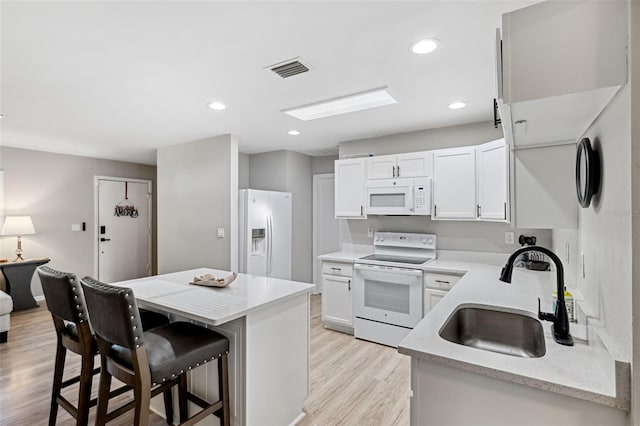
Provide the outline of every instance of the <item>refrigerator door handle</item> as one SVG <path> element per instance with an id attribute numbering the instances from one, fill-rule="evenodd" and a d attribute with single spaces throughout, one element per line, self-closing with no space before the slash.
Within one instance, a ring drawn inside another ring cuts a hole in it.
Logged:
<path id="1" fill-rule="evenodd" d="M 268 237 L 267 246 L 267 257 L 266 262 L 267 260 L 266 269 L 267 275 L 270 275 L 272 271 L 272 240 L 273 236 L 272 231 L 272 219 L 270 211 L 267 215 L 267 239 Z"/>

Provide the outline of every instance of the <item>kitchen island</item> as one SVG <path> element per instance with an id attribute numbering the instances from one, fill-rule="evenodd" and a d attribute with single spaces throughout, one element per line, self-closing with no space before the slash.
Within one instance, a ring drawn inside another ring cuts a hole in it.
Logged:
<path id="1" fill-rule="evenodd" d="M 314 285 L 285 280 L 241 274 L 227 288 L 210 288 L 188 284 L 196 276 L 211 274 L 217 277 L 228 276 L 229 272 L 203 268 L 114 283 L 114 285 L 132 288 L 140 307 L 168 314 L 172 321 L 188 321 L 213 329 L 230 339 L 229 371 L 231 420 L 232 425 L 283 425 L 296 424 L 304 415 L 302 408 L 309 389 L 309 295 Z M 210 402 L 218 399 L 216 362 L 192 370 L 188 377 L 190 391 Z M 155 397 L 151 404 L 152 410 L 160 415 L 164 413 L 162 398 Z M 212 415 L 199 424 L 218 425 L 218 419 Z"/>

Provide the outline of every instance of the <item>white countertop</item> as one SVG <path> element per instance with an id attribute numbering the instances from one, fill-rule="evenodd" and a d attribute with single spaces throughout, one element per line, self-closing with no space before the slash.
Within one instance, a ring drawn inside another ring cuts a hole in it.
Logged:
<path id="1" fill-rule="evenodd" d="M 253 311 L 265 308 L 301 294 L 309 293 L 316 287 L 310 284 L 286 280 L 243 274 L 238 274 L 237 279 L 225 288 L 204 287 L 189 284 L 195 276 L 211 274 L 217 277 L 227 277 L 231 272 L 203 268 L 113 283 L 113 285 L 132 288 L 139 305 L 153 308 L 216 326 L 244 316 Z"/>
<path id="2" fill-rule="evenodd" d="M 539 358 L 522 358 L 485 351 L 450 342 L 439 336 L 439 331 L 459 305 L 468 304 L 501 307 L 537 318 L 537 297 L 543 300 L 542 311 L 550 311 L 551 292 L 556 288 L 555 272 L 538 272 L 515 268 L 511 285 L 498 280 L 501 266 L 454 262 L 437 260 L 427 266 L 439 271 L 460 271 L 464 266 L 467 272 L 440 303 L 429 313 L 399 345 L 399 352 L 432 362 L 476 373 L 623 409 L 629 409 L 629 395 L 620 394 L 616 387 L 616 362 L 598 342 L 583 343 L 578 340 L 572 348 L 555 343 L 551 335 L 551 322 L 543 322 L 545 333 L 546 354 Z"/>
<path id="3" fill-rule="evenodd" d="M 573 347 L 559 345 L 552 339 L 549 322 L 543 322 L 545 333 L 546 354 L 539 358 L 522 358 L 481 350 L 450 342 L 440 337 L 438 332 L 458 305 L 471 304 L 501 307 L 537 318 L 537 297 L 542 298 L 542 311 L 551 311 L 551 294 L 556 289 L 555 272 L 538 272 L 515 268 L 511 285 L 498 280 L 501 267 L 495 264 L 472 262 L 465 260 L 453 260 L 449 255 L 447 259 L 437 259 L 421 268 L 426 272 L 446 273 L 464 275 L 452 289 L 399 345 L 399 352 L 442 365 L 452 367 L 479 374 L 628 410 L 630 397 L 628 385 L 629 364 L 624 360 L 615 359 L 594 333 L 590 333 L 589 344 L 577 340 Z M 352 251 L 331 253 L 320 259 L 346 262 L 357 258 Z"/>

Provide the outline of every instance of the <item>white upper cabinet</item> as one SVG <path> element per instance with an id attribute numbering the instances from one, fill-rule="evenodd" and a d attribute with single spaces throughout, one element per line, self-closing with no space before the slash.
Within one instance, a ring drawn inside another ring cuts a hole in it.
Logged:
<path id="1" fill-rule="evenodd" d="M 434 151 L 433 157 L 433 202 L 432 219 L 476 219 L 476 146 Z"/>
<path id="2" fill-rule="evenodd" d="M 382 179 L 412 177 L 427 177 L 432 175 L 432 156 L 431 152 L 425 151 L 394 155 L 373 156 L 367 158 L 368 167 L 367 176 L 368 179 Z"/>
<path id="3" fill-rule="evenodd" d="M 395 177 L 396 157 L 395 155 L 384 155 L 382 156 L 375 156 L 367 158 L 368 166 L 368 170 L 367 175 L 368 179 L 386 179 Z"/>
<path id="4" fill-rule="evenodd" d="M 366 218 L 364 211 L 365 164 L 365 158 L 353 159 L 339 160 L 335 161 L 335 214 L 336 218 L 343 218 L 362 219 Z"/>
<path id="5" fill-rule="evenodd" d="M 625 1 L 583 1 L 549 1 L 538 3 L 503 15 L 501 39 L 499 34 L 497 41 L 497 59 L 498 97 L 503 127 L 509 143 L 517 146 L 557 142 L 578 139 L 627 80 L 628 7 Z"/>
<path id="6" fill-rule="evenodd" d="M 397 160 L 396 167 L 397 173 L 397 177 L 419 177 L 432 176 L 432 152 L 416 152 L 414 153 L 400 154 L 396 156 Z"/>
<path id="7" fill-rule="evenodd" d="M 504 139 L 494 141 L 477 146 L 477 186 L 478 190 L 477 215 L 479 219 L 498 221 L 508 221 L 508 200 L 509 188 L 508 184 L 509 158 L 509 151 Z"/>

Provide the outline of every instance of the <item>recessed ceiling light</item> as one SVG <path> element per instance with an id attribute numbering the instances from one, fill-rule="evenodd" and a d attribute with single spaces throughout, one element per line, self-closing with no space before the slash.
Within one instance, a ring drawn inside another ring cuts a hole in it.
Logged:
<path id="1" fill-rule="evenodd" d="M 466 102 L 465 102 L 457 101 L 459 102 L 454 102 L 449 105 L 449 109 L 456 110 L 456 109 L 460 109 L 466 107 Z"/>
<path id="2" fill-rule="evenodd" d="M 295 136 L 300 135 L 300 132 L 296 130 L 291 130 L 287 133 L 290 135 Z"/>
<path id="3" fill-rule="evenodd" d="M 435 39 L 425 39 L 414 42 L 410 47 L 411 51 L 416 54 L 427 54 L 432 52 L 436 50 L 439 46 L 439 41 Z"/>
<path id="4" fill-rule="evenodd" d="M 311 120 L 373 108 L 396 103 L 398 102 L 387 92 L 387 87 L 375 89 L 341 97 L 282 111 L 287 114 L 303 121 Z"/>
<path id="5" fill-rule="evenodd" d="M 226 109 L 226 105 L 220 102 L 212 102 L 207 105 L 212 109 L 217 110 L 222 110 Z"/>

